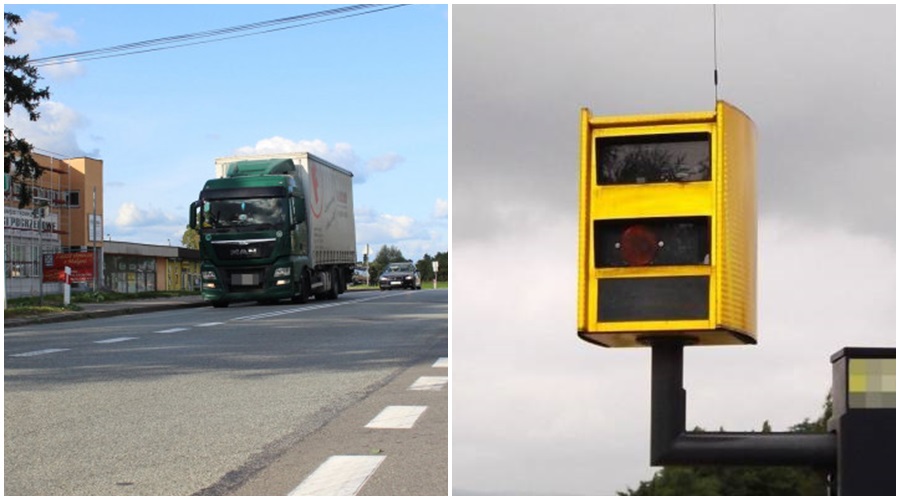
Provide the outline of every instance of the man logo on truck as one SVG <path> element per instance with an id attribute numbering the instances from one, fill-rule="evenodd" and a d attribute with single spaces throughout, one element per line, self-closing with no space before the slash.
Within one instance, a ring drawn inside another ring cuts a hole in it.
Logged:
<path id="1" fill-rule="evenodd" d="M 230 254 L 233 257 L 246 257 L 257 256 L 259 253 L 259 249 L 255 247 L 248 248 L 241 248 L 231 249 Z"/>

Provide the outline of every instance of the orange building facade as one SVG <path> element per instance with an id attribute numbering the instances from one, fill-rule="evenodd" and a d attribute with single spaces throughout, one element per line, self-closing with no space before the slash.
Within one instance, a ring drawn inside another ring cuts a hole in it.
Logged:
<path id="1" fill-rule="evenodd" d="M 100 275 L 101 271 L 97 268 L 102 261 L 103 231 L 103 161 L 86 157 L 62 159 L 34 153 L 33 157 L 44 171 L 38 179 L 24 181 L 32 193 L 32 204 L 19 209 L 19 186 L 7 173 L 4 184 L 4 263 L 6 294 L 10 297 L 39 294 L 42 275 L 41 257 L 63 253 L 88 252 L 96 256 L 93 273 Z M 61 285 L 54 283 L 46 283 L 43 290 L 54 294 Z"/>

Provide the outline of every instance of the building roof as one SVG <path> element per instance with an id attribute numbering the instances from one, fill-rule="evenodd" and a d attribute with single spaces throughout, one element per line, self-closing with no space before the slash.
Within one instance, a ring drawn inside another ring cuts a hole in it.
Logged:
<path id="1" fill-rule="evenodd" d="M 137 256 L 156 257 L 173 258 L 194 259 L 199 260 L 200 256 L 198 250 L 180 247 L 116 241 L 105 241 L 103 244 L 104 254 L 131 255 Z"/>

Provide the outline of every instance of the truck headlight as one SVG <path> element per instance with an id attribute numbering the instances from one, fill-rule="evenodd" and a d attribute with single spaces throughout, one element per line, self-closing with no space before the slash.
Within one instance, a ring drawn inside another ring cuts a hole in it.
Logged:
<path id="1" fill-rule="evenodd" d="M 201 274 L 203 280 L 210 281 L 214 281 L 216 278 L 216 273 L 213 271 L 203 271 Z"/>
<path id="2" fill-rule="evenodd" d="M 272 275 L 276 278 L 285 277 L 289 277 L 291 274 L 291 268 L 289 267 L 279 267 L 281 268 L 276 268 L 274 271 L 274 275 Z"/>

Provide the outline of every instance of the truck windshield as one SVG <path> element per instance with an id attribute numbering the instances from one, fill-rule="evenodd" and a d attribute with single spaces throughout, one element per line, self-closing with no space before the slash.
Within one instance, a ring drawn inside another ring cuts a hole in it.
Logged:
<path id="1" fill-rule="evenodd" d="M 203 204 L 202 228 L 225 231 L 234 230 L 275 228 L 283 226 L 285 217 L 284 204 L 284 198 L 253 198 L 245 199 L 206 200 Z"/>

